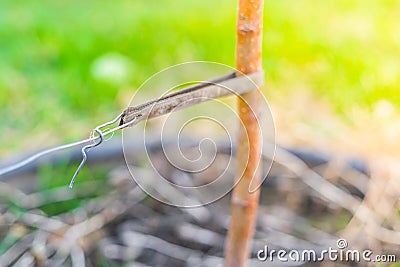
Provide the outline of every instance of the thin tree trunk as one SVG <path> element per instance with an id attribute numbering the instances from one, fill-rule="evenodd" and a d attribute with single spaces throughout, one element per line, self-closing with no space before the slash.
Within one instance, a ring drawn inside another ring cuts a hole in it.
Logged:
<path id="1" fill-rule="evenodd" d="M 244 126 L 239 130 L 237 156 L 237 172 L 236 179 L 240 179 L 233 191 L 231 206 L 232 217 L 225 248 L 225 267 L 241 267 L 245 266 L 250 253 L 251 243 L 254 231 L 257 210 L 259 198 L 259 189 L 251 193 L 250 184 L 258 184 L 261 179 L 260 167 L 261 145 L 261 135 L 259 122 L 257 117 L 260 112 L 260 99 L 258 91 L 256 90 L 244 94 L 238 98 L 238 106 L 239 116 Z M 262 61 L 261 57 L 262 45 L 263 0 L 239 0 L 239 6 L 237 24 L 236 67 L 241 72 L 246 74 L 262 70 Z"/>

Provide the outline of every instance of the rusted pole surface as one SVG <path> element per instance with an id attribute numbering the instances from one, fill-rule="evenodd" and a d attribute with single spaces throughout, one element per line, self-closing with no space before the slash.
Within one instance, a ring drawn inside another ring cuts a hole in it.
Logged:
<path id="1" fill-rule="evenodd" d="M 259 189 L 251 193 L 250 187 L 250 183 L 258 185 L 261 180 L 260 166 L 261 146 L 261 135 L 259 122 L 257 117 L 260 112 L 260 95 L 256 89 L 245 94 L 238 98 L 238 106 L 239 116 L 244 126 L 239 130 L 237 156 L 237 172 L 236 179 L 240 179 L 233 191 L 231 207 L 231 212 L 232 216 L 225 249 L 225 267 L 241 267 L 246 266 L 246 262 L 250 254 L 251 242 L 253 236 L 259 197 Z M 239 0 L 237 27 L 236 62 L 236 68 L 245 74 L 255 72 L 262 70 L 262 30 L 263 8 L 263 0 Z"/>

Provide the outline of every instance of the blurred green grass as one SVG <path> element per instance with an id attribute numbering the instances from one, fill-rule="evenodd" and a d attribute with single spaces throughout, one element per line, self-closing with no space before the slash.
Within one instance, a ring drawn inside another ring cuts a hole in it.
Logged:
<path id="1" fill-rule="evenodd" d="M 171 65 L 192 60 L 214 61 L 234 66 L 236 1 L 221 0 L 163 1 L 148 0 L 144 1 L 94 1 L 6 0 L 0 2 L 0 132 L 1 156 L 11 151 L 22 150 L 76 139 L 85 135 L 94 126 L 113 117 L 123 109 L 136 88 L 150 75 Z M 400 0 L 281 0 L 265 2 L 264 41 L 263 53 L 267 84 L 265 91 L 268 97 L 277 92 L 282 95 L 297 94 L 300 88 L 330 103 L 339 116 L 345 116 L 355 106 L 368 110 L 381 99 L 386 99 L 399 108 L 400 96 L 398 92 L 400 63 Z M 112 72 L 106 67 L 112 64 L 117 65 L 117 72 Z"/>
<path id="2" fill-rule="evenodd" d="M 65 189 L 65 180 L 61 179 L 55 179 L 61 172 L 67 177 L 72 177 L 77 167 L 77 164 L 72 164 L 67 161 L 54 165 L 44 165 L 39 167 L 37 178 L 37 191 L 42 192 L 43 196 L 46 200 L 49 199 L 46 204 L 39 208 L 48 215 L 53 216 L 80 207 L 85 203 L 91 199 L 106 194 L 110 188 L 106 184 L 110 167 L 100 166 L 93 168 L 88 167 L 83 169 L 80 174 L 85 179 L 77 179 L 74 185 L 78 188 L 74 192 L 74 196 L 69 199 L 56 202 L 51 199 L 56 194 L 65 194 L 65 191 L 57 192 L 52 191 L 53 188 Z"/>

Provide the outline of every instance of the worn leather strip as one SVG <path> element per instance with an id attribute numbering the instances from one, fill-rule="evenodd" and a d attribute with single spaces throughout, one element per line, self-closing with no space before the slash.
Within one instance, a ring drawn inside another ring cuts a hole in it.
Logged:
<path id="1" fill-rule="evenodd" d="M 213 99 L 231 95 L 234 94 L 239 95 L 258 88 L 263 85 L 263 71 L 261 71 L 245 75 L 238 76 L 234 73 L 229 74 L 212 80 L 206 81 L 166 95 L 159 98 L 151 100 L 140 105 L 128 107 L 122 114 L 120 122 L 120 125 L 128 124 L 126 127 L 134 125 L 143 120 L 164 115 L 193 105 Z M 134 120 L 136 120 L 132 123 L 128 123 Z"/>

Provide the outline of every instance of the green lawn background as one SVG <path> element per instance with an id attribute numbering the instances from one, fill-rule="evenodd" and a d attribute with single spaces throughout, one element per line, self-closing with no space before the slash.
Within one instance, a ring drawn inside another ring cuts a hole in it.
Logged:
<path id="1" fill-rule="evenodd" d="M 89 130 L 119 113 L 126 105 L 134 92 L 146 78 L 168 66 L 194 60 L 214 61 L 234 66 L 236 1 L 189 0 L 98 1 L 2 0 L 0 7 L 0 156 L 22 151 L 78 139 L 87 135 Z M 370 112 L 378 101 L 385 100 L 398 109 L 400 102 L 398 90 L 400 69 L 400 0 L 271 0 L 265 2 L 263 58 L 267 84 L 264 92 L 271 102 L 286 96 L 306 92 L 331 105 L 336 114 L 344 120 L 352 109 L 357 108 Z M 114 65 L 120 70 L 115 73 L 108 71 L 107 66 Z"/>

